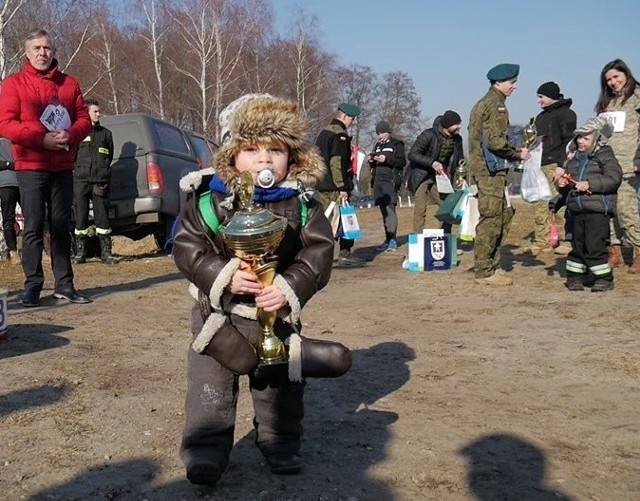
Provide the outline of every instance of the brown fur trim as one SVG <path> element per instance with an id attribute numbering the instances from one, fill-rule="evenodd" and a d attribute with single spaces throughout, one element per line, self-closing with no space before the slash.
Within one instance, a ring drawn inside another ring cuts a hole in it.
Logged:
<path id="1" fill-rule="evenodd" d="M 238 173 L 235 168 L 235 158 L 244 146 L 255 144 L 267 144 L 278 141 L 288 146 L 290 165 L 286 181 L 300 180 L 305 186 L 314 186 L 323 176 L 326 170 L 325 164 L 316 146 L 307 139 L 307 122 L 298 114 L 296 103 L 288 100 L 259 98 L 247 101 L 238 108 L 233 115 L 230 126 L 231 141 L 219 150 L 213 160 L 214 167 L 222 180 L 229 186 Z"/>

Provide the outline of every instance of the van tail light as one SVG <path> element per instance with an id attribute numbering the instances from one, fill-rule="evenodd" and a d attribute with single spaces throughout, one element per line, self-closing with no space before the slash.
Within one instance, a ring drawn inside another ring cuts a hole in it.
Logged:
<path id="1" fill-rule="evenodd" d="M 152 162 L 148 162 L 146 166 L 147 180 L 149 191 L 151 195 L 158 195 L 164 192 L 165 187 L 162 172 L 158 164 Z"/>

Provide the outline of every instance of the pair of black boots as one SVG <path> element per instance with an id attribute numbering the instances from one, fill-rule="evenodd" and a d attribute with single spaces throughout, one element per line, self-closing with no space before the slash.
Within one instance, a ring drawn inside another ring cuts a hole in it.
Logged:
<path id="1" fill-rule="evenodd" d="M 100 246 L 100 258 L 103 263 L 111 265 L 116 263 L 116 261 L 112 255 L 112 243 L 110 235 L 98 235 Z M 87 249 L 88 237 L 84 236 L 75 236 L 75 243 L 76 249 L 74 259 L 74 264 L 81 264 L 86 263 L 87 257 Z"/>
<path id="2" fill-rule="evenodd" d="M 595 278 L 591 276 L 575 275 L 569 275 L 565 284 L 569 291 L 583 291 L 585 286 L 591 288 L 591 292 L 605 292 L 614 289 L 613 277 L 605 279 L 603 278 Z"/>

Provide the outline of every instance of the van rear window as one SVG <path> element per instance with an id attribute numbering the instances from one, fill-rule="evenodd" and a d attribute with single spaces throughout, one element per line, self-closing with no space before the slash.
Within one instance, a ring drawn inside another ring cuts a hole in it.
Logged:
<path id="1" fill-rule="evenodd" d="M 208 145 L 205 139 L 192 135 L 191 138 L 193 146 L 196 152 L 196 156 L 200 158 L 204 164 L 208 165 L 211 161 L 211 153 L 209 149 Z"/>
<path id="2" fill-rule="evenodd" d="M 186 155 L 190 155 L 190 148 L 183 133 L 177 128 L 170 125 L 155 121 L 152 121 L 154 134 L 158 144 L 162 149 L 179 153 Z"/>

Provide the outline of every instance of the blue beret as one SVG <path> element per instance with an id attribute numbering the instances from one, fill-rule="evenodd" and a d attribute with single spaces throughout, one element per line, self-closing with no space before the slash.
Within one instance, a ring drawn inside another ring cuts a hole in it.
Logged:
<path id="1" fill-rule="evenodd" d="M 518 76 L 520 67 L 516 64 L 507 63 L 503 63 L 493 67 L 489 70 L 487 74 L 487 78 L 491 81 L 504 81 L 512 79 Z"/>
<path id="2" fill-rule="evenodd" d="M 339 110 L 343 112 L 347 115 L 351 117 L 357 117 L 361 112 L 361 111 L 358 106 L 348 103 L 340 103 L 338 106 L 338 110 Z"/>

